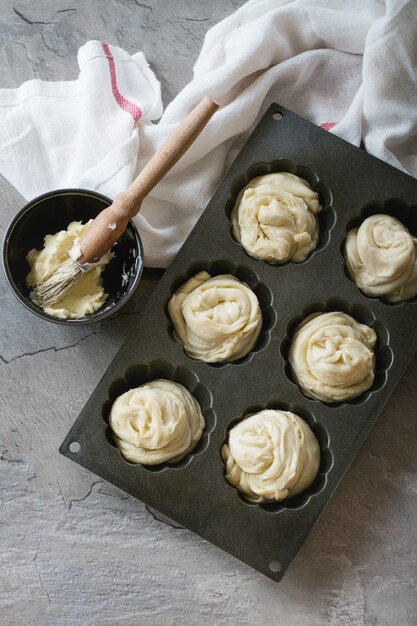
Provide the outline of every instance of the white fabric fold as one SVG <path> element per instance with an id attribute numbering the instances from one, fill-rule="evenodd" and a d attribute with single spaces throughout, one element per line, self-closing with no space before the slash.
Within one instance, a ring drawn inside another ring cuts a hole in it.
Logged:
<path id="1" fill-rule="evenodd" d="M 191 81 L 162 113 L 159 83 L 140 52 L 131 57 L 121 49 L 94 41 L 86 43 L 79 51 L 80 76 L 76 81 L 49 83 L 37 80 L 26 83 L 16 90 L 0 90 L 0 172 L 28 199 L 53 188 L 87 187 L 113 197 L 127 186 L 172 130 L 205 94 L 220 100 L 223 106 L 190 150 L 145 201 L 137 221 L 143 238 L 146 265 L 164 267 L 170 263 L 201 214 L 228 166 L 259 117 L 271 102 L 277 102 L 356 145 L 362 141 L 369 152 L 417 177 L 417 109 L 414 102 L 417 89 L 415 31 L 417 20 L 417 3 L 412 0 L 349 0 L 250 0 L 233 14 L 208 31 Z M 163 115 L 157 124 L 150 123 Z"/>

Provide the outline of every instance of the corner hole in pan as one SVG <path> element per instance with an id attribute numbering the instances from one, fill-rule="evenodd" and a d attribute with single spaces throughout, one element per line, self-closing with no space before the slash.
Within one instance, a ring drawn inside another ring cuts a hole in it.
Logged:
<path id="1" fill-rule="evenodd" d="M 305 306 L 301 313 L 293 316 L 287 324 L 285 335 L 280 344 L 280 354 L 284 361 L 284 373 L 289 382 L 298 387 L 300 394 L 305 397 L 294 377 L 288 358 L 289 350 L 294 333 L 299 324 L 307 317 L 314 313 L 325 313 L 333 311 L 341 311 L 351 316 L 357 321 L 374 329 L 377 335 L 377 340 L 374 348 L 375 360 L 375 375 L 372 387 L 356 398 L 336 403 L 323 403 L 332 408 L 337 408 L 350 404 L 357 405 L 365 403 L 372 394 L 376 392 L 384 386 L 393 361 L 393 353 L 389 343 L 389 333 L 385 326 L 376 318 L 373 312 L 362 304 L 348 302 L 340 298 L 335 297 L 325 301 L 318 301 L 312 302 Z M 319 403 L 323 401 L 308 397 L 309 401 Z"/>
<path id="2" fill-rule="evenodd" d="M 169 298 L 165 307 L 165 315 L 168 321 L 168 329 L 169 335 L 173 342 L 182 347 L 175 339 L 173 326 L 168 311 L 168 301 L 182 285 L 199 272 L 204 271 L 208 272 L 212 277 L 224 274 L 229 274 L 246 284 L 256 294 L 262 314 L 262 326 L 261 331 L 255 346 L 248 354 L 241 358 L 231 362 L 205 363 L 212 368 L 220 368 L 232 365 L 239 365 L 247 363 L 252 357 L 253 354 L 262 350 L 269 344 L 272 329 L 276 321 L 277 316 L 273 306 L 273 297 L 271 289 L 268 286 L 261 282 L 257 274 L 252 270 L 244 266 L 236 264 L 232 261 L 221 259 L 217 259 L 213 261 L 203 261 L 193 263 L 186 272 L 174 280 L 171 286 Z"/>
<path id="3" fill-rule="evenodd" d="M 168 468 L 175 469 L 181 469 L 188 465 L 192 459 L 205 451 L 209 444 L 210 435 L 215 426 L 216 418 L 212 405 L 212 395 L 209 389 L 201 383 L 195 372 L 183 366 L 178 366 L 165 360 L 159 360 L 146 364 L 134 364 L 127 369 L 124 375 L 118 378 L 110 385 L 108 397 L 103 404 L 101 414 L 106 425 L 105 436 L 108 444 L 114 448 L 118 449 L 109 422 L 111 408 L 116 398 L 127 391 L 157 379 L 166 379 L 183 385 L 199 403 L 206 423 L 202 436 L 196 447 L 178 463 L 164 463 L 157 465 L 142 465 L 133 463 L 127 460 L 118 452 L 120 461 L 129 465 L 139 467 L 151 472 L 159 472 Z"/>
<path id="4" fill-rule="evenodd" d="M 355 281 L 351 277 L 348 272 L 345 261 L 344 253 L 346 238 L 349 231 L 360 226 L 367 218 L 373 215 L 380 214 L 388 215 L 397 219 L 405 226 L 414 237 L 417 237 L 417 206 L 408 204 L 399 198 L 391 198 L 383 202 L 377 201 L 369 202 L 361 209 L 360 213 L 347 222 L 346 227 L 345 234 L 339 246 L 339 254 L 342 260 L 345 275 L 349 281 L 356 285 Z M 378 300 L 387 306 L 394 307 L 417 303 L 417 295 L 408 300 L 402 300 L 398 302 L 391 302 L 383 297 L 370 296 L 362 292 L 363 296 L 371 300 Z"/>
<path id="5" fill-rule="evenodd" d="M 265 403 L 258 402 L 247 406 L 240 416 L 229 421 L 224 431 L 224 439 L 218 452 L 220 459 L 224 480 L 228 486 L 246 506 L 259 507 L 263 510 L 270 513 L 278 513 L 287 509 L 300 509 L 305 507 L 312 497 L 320 493 L 325 487 L 327 483 L 327 476 L 333 465 L 333 456 L 330 445 L 330 437 L 326 428 L 318 422 L 315 416 L 303 406 L 279 400 L 273 400 Z M 289 411 L 301 417 L 309 426 L 318 440 L 320 451 L 320 463 L 318 473 L 311 485 L 298 495 L 278 502 L 264 503 L 251 502 L 239 491 L 228 482 L 225 475 L 225 465 L 222 458 L 221 451 L 224 444 L 228 442 L 229 431 L 237 424 L 246 418 L 265 409 Z"/>
<path id="6" fill-rule="evenodd" d="M 280 562 L 276 560 L 274 560 L 269 563 L 269 567 L 270 571 L 274 573 L 278 573 L 282 570 L 282 566 Z"/>
<path id="7" fill-rule="evenodd" d="M 305 166 L 295 164 L 291 161 L 283 158 L 280 158 L 269 163 L 263 162 L 259 162 L 252 165 L 248 168 L 245 174 L 240 175 L 231 182 L 230 195 L 225 205 L 225 214 L 229 224 L 229 234 L 234 243 L 240 247 L 242 246 L 236 239 L 233 230 L 232 216 L 232 211 L 239 193 L 253 178 L 271 173 L 284 172 L 289 172 L 302 178 L 308 182 L 312 189 L 318 193 L 321 206 L 324 208 L 317 214 L 319 225 L 319 238 L 316 248 L 309 255 L 306 260 L 295 265 L 302 265 L 312 259 L 315 254 L 326 248 L 330 241 L 331 232 L 336 223 L 336 212 L 332 204 L 332 194 L 328 186 L 320 179 L 318 175 L 309 168 Z M 268 265 L 280 265 L 275 264 L 265 261 Z"/>

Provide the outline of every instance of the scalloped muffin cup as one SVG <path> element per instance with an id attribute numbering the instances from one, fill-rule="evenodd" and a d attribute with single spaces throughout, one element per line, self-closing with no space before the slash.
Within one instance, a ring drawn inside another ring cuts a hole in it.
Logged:
<path id="1" fill-rule="evenodd" d="M 311 498 L 318 494 L 325 488 L 328 473 L 333 465 L 333 457 L 330 446 L 330 437 L 328 432 L 316 419 L 312 413 L 303 406 L 293 404 L 278 400 L 274 400 L 266 403 L 255 403 L 248 406 L 239 417 L 230 420 L 225 429 L 224 438 L 219 454 L 223 464 L 224 478 L 230 488 L 234 490 L 241 501 L 247 505 L 259 507 L 267 512 L 277 513 L 286 509 L 300 509 L 306 506 Z M 228 443 L 230 430 L 248 418 L 266 410 L 274 410 L 292 413 L 302 419 L 316 439 L 319 449 L 319 464 L 313 480 L 301 491 L 295 495 L 279 500 L 261 501 L 257 502 L 249 498 L 226 478 L 227 465 L 224 455 L 224 447 Z"/>
<path id="2" fill-rule="evenodd" d="M 278 159 L 269 163 L 261 162 L 253 164 L 247 169 L 246 174 L 240 176 L 234 180 L 231 186 L 231 194 L 225 206 L 225 214 L 230 224 L 230 236 L 244 251 L 250 257 L 268 264 L 277 266 L 292 262 L 291 258 L 284 260 L 261 259 L 244 247 L 241 242 L 240 231 L 237 220 L 237 204 L 242 198 L 244 190 L 249 187 L 251 182 L 258 183 L 259 178 L 272 174 L 289 173 L 305 181 L 313 192 L 317 194 L 321 208 L 314 216 L 318 228 L 317 237 L 312 248 L 303 259 L 292 261 L 301 264 L 309 261 L 315 253 L 320 251 L 326 247 L 330 240 L 330 233 L 336 222 L 336 213 L 332 205 L 332 193 L 325 183 L 319 179 L 318 175 L 309 168 L 301 165 L 297 165 L 286 159 Z"/>
<path id="3" fill-rule="evenodd" d="M 159 360 L 146 364 L 131 365 L 126 371 L 125 375 L 114 380 L 109 389 L 108 398 L 102 408 L 102 417 L 106 425 L 106 439 L 110 446 L 118 448 L 120 456 L 120 462 L 138 465 L 150 471 L 157 472 L 167 468 L 181 468 L 186 466 L 193 458 L 205 451 L 209 443 L 210 434 L 215 426 L 215 416 L 212 406 L 212 394 L 199 380 L 198 376 L 191 370 L 182 366 L 177 366 L 167 361 Z M 195 402 L 199 405 L 205 424 L 198 442 L 177 460 L 173 459 L 164 462 L 150 464 L 134 462 L 125 458 L 121 451 L 117 436 L 113 431 L 111 425 L 111 412 L 114 405 L 123 395 L 130 391 L 157 380 L 170 381 L 185 388 Z"/>
<path id="4" fill-rule="evenodd" d="M 188 358 L 202 361 L 212 367 L 224 367 L 230 365 L 243 364 L 249 361 L 253 354 L 263 349 L 268 345 L 272 328 L 276 320 L 276 315 L 272 305 L 273 299 L 271 289 L 261 282 L 255 271 L 227 260 L 218 259 L 212 262 L 196 262 L 192 264 L 186 273 L 174 280 L 170 290 L 170 297 L 166 306 L 165 313 L 169 323 L 169 330 L 171 338 L 183 349 Z M 251 290 L 257 299 L 261 317 L 261 324 L 257 331 L 256 338 L 251 348 L 243 355 L 239 355 L 229 360 L 209 361 L 191 354 L 186 348 L 172 320 L 172 309 L 176 295 L 182 286 L 204 271 L 213 278 L 220 276 L 229 276 L 238 281 Z"/>

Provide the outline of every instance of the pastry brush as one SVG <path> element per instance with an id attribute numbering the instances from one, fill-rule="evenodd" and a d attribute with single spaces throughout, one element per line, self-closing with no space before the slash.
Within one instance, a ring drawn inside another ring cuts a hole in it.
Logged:
<path id="1" fill-rule="evenodd" d="M 35 304 L 41 307 L 47 306 L 61 299 L 70 288 L 78 281 L 82 274 L 97 265 L 103 255 L 110 250 L 126 229 L 128 223 L 139 211 L 143 200 L 189 148 L 199 135 L 218 108 L 218 104 L 206 96 L 187 116 L 173 132 L 145 166 L 127 190 L 118 194 L 111 205 L 100 212 L 79 239 L 75 241 L 67 260 L 63 262 L 49 278 L 31 292 L 30 297 Z"/>

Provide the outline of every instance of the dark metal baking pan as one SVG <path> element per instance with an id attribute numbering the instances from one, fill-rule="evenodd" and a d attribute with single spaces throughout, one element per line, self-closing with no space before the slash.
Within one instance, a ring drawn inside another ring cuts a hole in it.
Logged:
<path id="1" fill-rule="evenodd" d="M 325 506 L 407 366 L 417 346 L 417 300 L 390 305 L 380 299 L 365 297 L 345 273 L 341 249 L 348 228 L 370 212 L 387 212 L 402 219 L 416 235 L 416 222 L 412 206 L 417 197 L 417 181 L 276 104 L 269 108 L 220 185 L 204 213 L 137 320 L 137 324 L 104 375 L 60 448 L 63 454 L 275 580 L 280 580 Z M 250 504 L 226 481 L 220 451 L 229 427 L 246 414 L 266 406 L 290 409 L 304 417 L 313 429 L 321 446 L 320 472 L 311 487 L 294 498 L 271 505 Z M 214 366 L 190 359 L 174 340 L 166 309 L 170 296 L 181 283 L 202 268 L 213 274 L 230 273 L 245 281 L 258 295 L 265 321 L 256 349 L 238 362 Z M 290 171 L 303 177 L 318 191 L 324 208 L 320 216 L 320 240 L 314 253 L 303 263 L 275 266 L 250 258 L 232 236 L 229 216 L 238 191 L 254 176 L 272 171 Z M 369 391 L 351 402 L 331 405 L 306 398 L 292 379 L 286 357 L 291 334 L 296 324 L 311 311 L 342 310 L 374 328 L 378 334 L 375 383 Z M 208 425 L 197 448 L 177 465 L 166 464 L 152 468 L 127 463 L 114 444 L 107 419 L 112 401 L 127 389 L 159 376 L 184 384 L 200 402 Z"/>

